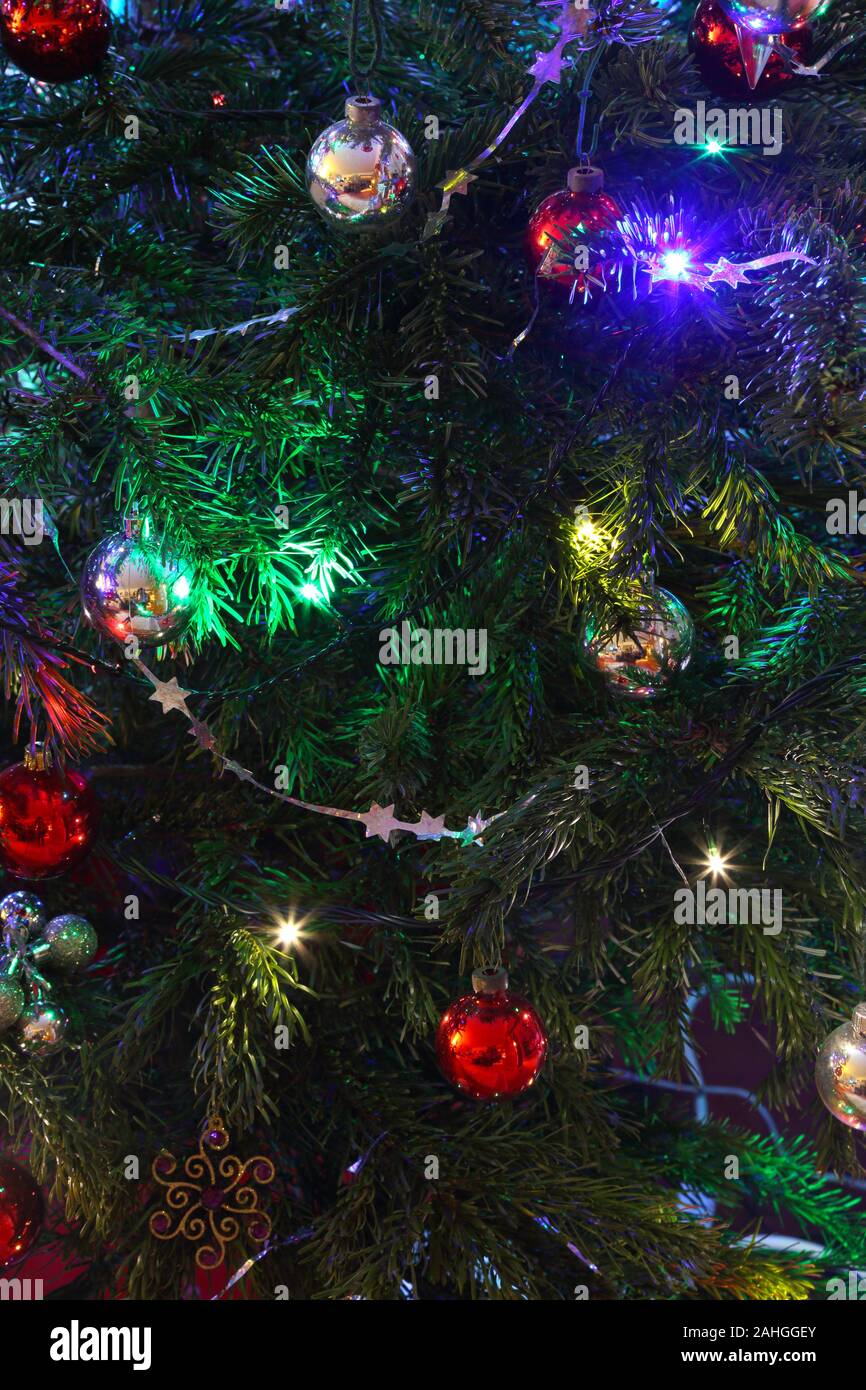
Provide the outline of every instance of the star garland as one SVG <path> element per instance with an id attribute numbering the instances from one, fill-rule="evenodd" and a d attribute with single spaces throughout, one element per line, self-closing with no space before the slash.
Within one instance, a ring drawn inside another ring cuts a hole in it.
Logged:
<path id="1" fill-rule="evenodd" d="M 442 197 L 439 209 L 429 216 L 423 234 L 423 239 L 428 239 L 439 232 L 447 219 L 452 195 L 467 195 L 469 183 L 478 177 L 473 171 L 493 155 L 536 99 L 547 83 L 560 84 L 565 60 L 564 49 L 575 42 L 583 52 L 601 42 L 636 42 L 657 37 L 655 30 L 643 32 L 651 20 L 650 13 L 622 6 L 622 0 L 608 0 L 594 8 L 585 0 L 541 0 L 542 7 L 557 11 L 551 18 L 557 37 L 551 49 L 537 52 L 527 74 L 534 79 L 531 88 L 490 143 L 462 168 L 447 171 L 445 180 L 438 184 Z"/>
<path id="2" fill-rule="evenodd" d="M 734 263 L 721 255 L 715 264 L 705 263 L 706 275 L 699 272 L 687 272 L 681 277 L 696 288 L 712 291 L 714 283 L 724 283 L 735 289 L 740 283 L 750 284 L 746 272 L 765 268 L 785 262 L 797 262 L 815 266 L 819 263 L 804 253 L 796 251 L 786 251 L 771 254 L 745 262 Z M 650 266 L 653 282 L 669 278 L 664 271 Z"/>
<path id="3" fill-rule="evenodd" d="M 365 838 L 378 838 L 389 845 L 391 835 L 397 831 L 404 831 L 423 841 L 438 841 L 448 838 L 465 843 L 483 843 L 479 836 L 499 815 L 484 819 L 480 814 L 469 817 L 466 827 L 459 830 L 445 827 L 445 816 L 432 816 L 424 809 L 416 822 L 407 822 L 395 817 L 395 804 L 383 807 L 374 801 L 368 811 L 360 812 L 304 801 L 259 781 L 250 769 L 219 751 L 215 738 L 207 723 L 192 712 L 185 701 L 191 693 L 180 687 L 175 676 L 163 682 L 140 658 L 133 663 L 154 688 L 148 699 L 158 702 L 164 714 L 174 711 L 181 713 L 190 723 L 190 732 L 202 749 L 213 754 L 221 764 L 223 770 L 260 791 L 293 807 L 315 814 L 356 822 L 365 826 Z"/>

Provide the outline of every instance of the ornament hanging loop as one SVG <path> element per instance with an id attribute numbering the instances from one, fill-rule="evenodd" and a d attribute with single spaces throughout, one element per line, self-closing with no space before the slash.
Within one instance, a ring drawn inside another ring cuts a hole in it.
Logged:
<path id="1" fill-rule="evenodd" d="M 379 7 L 381 0 L 352 0 L 348 40 L 348 63 L 354 87 L 357 92 L 369 92 L 370 78 L 381 61 L 383 49 L 383 30 L 382 19 Z M 365 12 L 370 34 L 371 51 L 369 61 L 363 66 L 359 56 L 362 5 Z"/>

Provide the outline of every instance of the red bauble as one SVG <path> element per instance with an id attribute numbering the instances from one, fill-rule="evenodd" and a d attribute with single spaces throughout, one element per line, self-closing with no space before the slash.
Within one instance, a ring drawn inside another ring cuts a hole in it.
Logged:
<path id="1" fill-rule="evenodd" d="M 588 165 L 569 170 L 566 188 L 545 198 L 531 217 L 528 228 L 527 253 L 539 279 L 569 291 L 572 301 L 585 304 L 597 303 L 613 279 L 617 266 L 621 242 L 616 225 L 622 213 L 613 199 L 603 191 L 603 175 L 600 169 Z M 580 248 L 585 248 L 585 255 L 575 264 Z"/>
<path id="2" fill-rule="evenodd" d="M 547 1034 L 539 1015 L 526 999 L 509 991 L 507 973 L 500 968 L 479 971 L 472 976 L 474 993 L 463 997 L 451 1005 L 442 1017 L 437 1031 L 436 1048 L 439 1065 L 447 1080 L 464 1093 L 477 1100 L 505 1100 L 521 1094 L 535 1081 L 544 1063 L 547 1051 Z"/>
<path id="3" fill-rule="evenodd" d="M 79 773 L 53 767 L 42 749 L 32 753 L 28 750 L 24 763 L 14 765 L 0 773 L 0 859 L 9 873 L 25 879 L 39 879 L 62 873 L 81 860 L 90 849 L 98 821 L 98 803 L 85 778 Z"/>
<path id="4" fill-rule="evenodd" d="M 0 1269 L 25 1256 L 38 1235 L 44 1216 L 44 1205 L 40 1191 L 27 1171 L 14 1162 L 0 1157 Z"/>
<path id="5" fill-rule="evenodd" d="M 813 49 L 813 27 L 804 21 L 777 36 L 764 69 L 754 88 L 750 87 L 736 29 L 717 0 L 701 0 L 695 14 L 689 36 L 689 47 L 702 78 L 711 91 L 725 98 L 749 97 L 760 100 L 771 96 L 791 86 L 797 78 L 781 55 L 772 49 L 781 43 L 802 63 L 809 62 Z M 765 43 L 768 35 L 760 35 Z"/>
<path id="6" fill-rule="evenodd" d="M 9 59 L 27 75 L 46 82 L 68 82 L 93 73 L 107 52 L 111 33 L 111 16 L 104 0 L 0 0 L 0 40 Z"/>

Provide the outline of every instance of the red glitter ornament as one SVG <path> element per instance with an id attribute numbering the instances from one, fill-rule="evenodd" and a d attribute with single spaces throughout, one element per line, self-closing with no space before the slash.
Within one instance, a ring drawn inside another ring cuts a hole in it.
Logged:
<path id="1" fill-rule="evenodd" d="M 568 290 L 572 300 L 587 304 L 598 302 L 610 283 L 617 266 L 617 253 L 622 247 L 616 225 L 622 213 L 615 201 L 603 191 L 603 174 L 600 168 L 583 164 L 568 171 L 566 188 L 545 198 L 530 218 L 526 251 L 539 279 Z"/>
<path id="2" fill-rule="evenodd" d="M 36 1239 L 44 1218 L 44 1206 L 41 1192 L 25 1169 L 10 1160 L 0 1157 L 0 1269 L 14 1262 L 26 1254 Z"/>
<path id="3" fill-rule="evenodd" d="M 111 16 L 104 0 L 0 0 L 0 40 L 7 57 L 26 74 L 39 80 L 51 83 L 69 82 L 93 73 L 107 52 L 111 33 Z"/>
<path id="4" fill-rule="evenodd" d="M 91 847 L 99 816 L 98 803 L 85 778 L 80 773 L 53 767 L 45 750 L 38 749 L 26 752 L 24 762 L 5 769 L 0 775 L 0 859 L 9 873 L 25 879 L 39 879 L 62 873 L 82 859 Z"/>
<path id="5" fill-rule="evenodd" d="M 487 968 L 472 974 L 473 994 L 461 998 L 449 1007 L 440 1021 L 436 1040 L 437 1060 L 447 1080 L 470 1097 L 479 1100 L 505 1100 L 521 1094 L 533 1084 L 541 1070 L 547 1054 L 547 1034 L 539 1015 L 526 999 L 509 991 L 507 972 L 501 968 Z"/>
<path id="6" fill-rule="evenodd" d="M 724 98 L 737 98 L 745 96 L 760 100 L 771 96 L 791 86 L 797 79 L 788 62 L 777 50 L 780 45 L 802 63 L 809 63 L 813 50 L 813 28 L 804 19 L 782 34 L 750 36 L 746 31 L 744 39 L 750 51 L 749 63 L 754 76 L 766 60 L 754 86 L 750 85 L 737 29 L 717 0 L 702 0 L 695 13 L 689 35 L 689 46 L 701 76 L 710 90 Z M 775 42 L 768 43 L 770 36 Z"/>

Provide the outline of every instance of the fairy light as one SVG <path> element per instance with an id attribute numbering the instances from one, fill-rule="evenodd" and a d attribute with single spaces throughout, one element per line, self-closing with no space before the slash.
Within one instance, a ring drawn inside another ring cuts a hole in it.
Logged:
<path id="1" fill-rule="evenodd" d="M 335 575 L 342 578 L 353 578 L 353 568 L 349 562 L 330 548 L 315 554 L 306 570 L 306 578 L 296 591 L 303 600 L 319 607 L 329 607 L 335 590 Z"/>
<path id="2" fill-rule="evenodd" d="M 302 935 L 301 924 L 290 917 L 280 923 L 277 929 L 277 939 L 280 945 L 286 949 L 291 949 L 299 943 Z"/>
<path id="3" fill-rule="evenodd" d="M 706 865 L 708 872 L 715 877 L 725 872 L 727 861 L 726 857 L 719 853 L 717 847 L 709 846 L 707 852 Z"/>
<path id="4" fill-rule="evenodd" d="M 625 257 L 623 265 L 632 264 L 634 274 L 648 271 L 651 287 L 663 282 L 714 293 L 717 285 L 724 284 L 734 288 L 743 283 L 750 283 L 748 272 L 762 270 L 787 262 L 815 265 L 815 260 L 800 249 L 776 252 L 746 261 L 734 262 L 716 252 L 717 260 L 707 260 L 709 246 L 706 235 L 702 235 L 683 205 L 670 198 L 666 210 L 636 208 L 625 213 L 617 222 L 617 229 L 623 241 Z M 704 147 L 708 153 L 716 141 L 711 141 Z M 724 154 L 720 145 L 717 153 Z"/>
<path id="5" fill-rule="evenodd" d="M 683 248 L 675 248 L 665 252 L 662 261 L 662 270 L 664 277 L 677 280 L 683 277 L 689 269 L 690 257 L 688 251 Z"/>
<path id="6" fill-rule="evenodd" d="M 572 536 L 572 542 L 576 550 L 580 551 L 597 552 L 610 544 L 610 538 L 603 528 L 595 523 L 584 504 L 580 504 L 575 509 Z"/>

